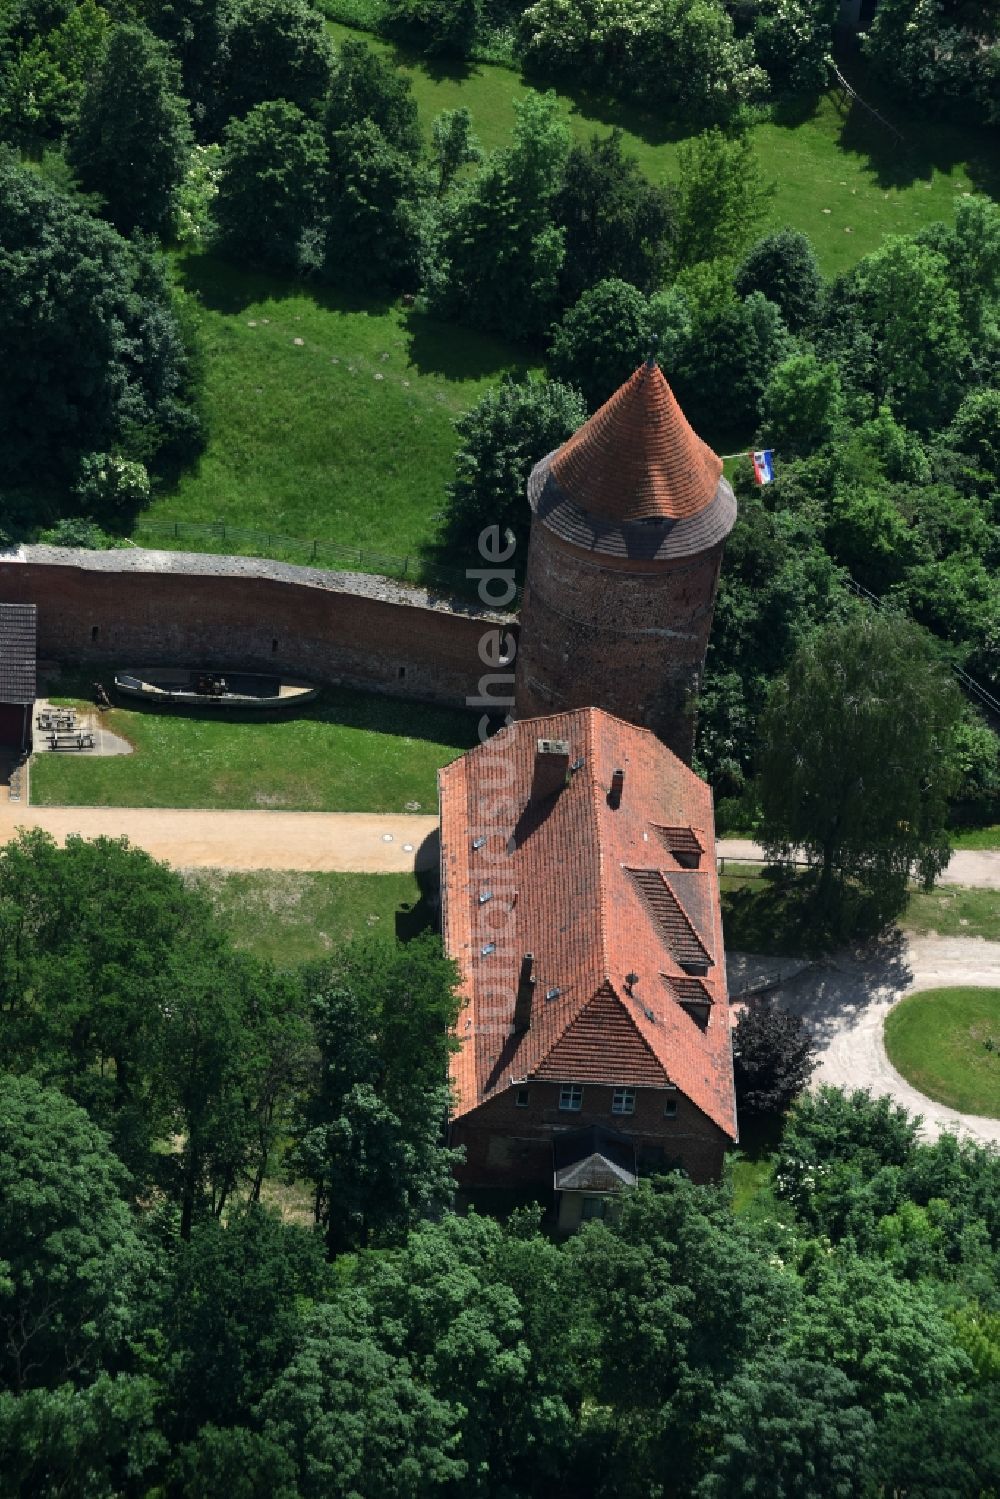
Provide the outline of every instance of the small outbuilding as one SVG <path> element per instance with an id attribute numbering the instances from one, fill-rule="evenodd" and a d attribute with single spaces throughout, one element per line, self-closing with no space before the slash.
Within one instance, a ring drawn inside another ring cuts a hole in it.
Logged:
<path id="1" fill-rule="evenodd" d="M 0 751 L 22 756 L 31 752 L 34 702 L 36 697 L 36 660 L 37 610 L 35 605 L 0 603 Z"/>

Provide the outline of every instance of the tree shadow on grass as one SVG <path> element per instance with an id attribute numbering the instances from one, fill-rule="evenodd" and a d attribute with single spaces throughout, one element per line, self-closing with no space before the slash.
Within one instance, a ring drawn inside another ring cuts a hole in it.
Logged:
<path id="1" fill-rule="evenodd" d="M 817 872 L 796 873 L 775 865 L 754 874 L 720 877 L 725 944 L 730 950 L 767 955 L 817 958 L 848 942 L 866 942 L 886 932 L 886 922 L 869 898 L 859 889 L 848 889 L 834 908 L 824 908 L 817 898 Z"/>
<path id="2" fill-rule="evenodd" d="M 994 197 L 1000 192 L 1000 131 L 943 120 L 910 112 L 901 100 L 887 92 L 861 58 L 853 57 L 843 63 L 844 74 L 866 104 L 873 106 L 900 134 L 901 140 L 858 101 L 835 99 L 842 121 L 839 140 L 841 149 L 867 158 L 867 168 L 882 190 L 909 188 L 919 182 L 929 183 L 934 172 L 948 176 L 957 166 L 965 165 L 974 187 Z"/>
<path id="3" fill-rule="evenodd" d="M 418 374 L 430 374 L 456 381 L 480 380 L 492 376 L 498 378 L 509 373 L 519 379 L 524 377 L 532 364 L 526 351 L 493 335 L 435 319 L 423 310 L 414 308 L 406 313 L 403 321 L 409 340 L 407 353 L 409 361 Z"/>
<path id="4" fill-rule="evenodd" d="M 648 146 L 655 147 L 684 140 L 706 128 L 707 122 L 679 116 L 666 115 L 576 81 L 571 77 L 550 75 L 524 70 L 517 77 L 521 86 L 543 92 L 554 87 L 569 104 L 569 113 L 584 118 L 597 134 L 616 128 L 635 136 Z"/>
<path id="5" fill-rule="evenodd" d="M 115 706 L 137 714 L 194 722 L 220 722 L 235 726 L 315 722 L 396 737 L 403 737 L 455 746 L 456 756 L 477 742 L 476 717 L 467 711 L 401 699 L 348 687 L 325 687 L 317 699 L 298 710 L 286 713 L 201 709 L 194 705 L 168 709 L 133 698 L 112 698 Z M 67 669 L 45 680 L 41 688 L 45 695 L 93 702 L 93 681 L 102 680 L 110 692 L 113 667 L 95 665 L 86 669 Z M 226 663 L 205 663 L 207 668 L 226 670 Z"/>
<path id="6" fill-rule="evenodd" d="M 212 255 L 200 253 L 182 256 L 177 262 L 178 277 L 183 288 L 209 310 L 228 315 L 240 313 L 250 306 L 269 301 L 275 302 L 297 297 L 307 297 L 323 310 L 342 313 L 366 313 L 373 316 L 384 316 L 396 305 L 391 297 L 367 294 L 333 284 L 288 276 L 237 266 Z"/>

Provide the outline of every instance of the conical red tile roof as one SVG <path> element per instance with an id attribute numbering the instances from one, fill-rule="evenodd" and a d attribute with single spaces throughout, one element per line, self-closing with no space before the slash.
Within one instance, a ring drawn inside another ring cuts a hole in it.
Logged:
<path id="1" fill-rule="evenodd" d="M 588 513 L 615 523 L 629 524 L 656 518 L 669 521 L 689 520 L 710 505 L 717 491 L 722 473 L 722 461 L 692 430 L 658 365 L 651 359 L 638 368 L 631 377 L 551 458 L 550 472 L 565 497 Z"/>

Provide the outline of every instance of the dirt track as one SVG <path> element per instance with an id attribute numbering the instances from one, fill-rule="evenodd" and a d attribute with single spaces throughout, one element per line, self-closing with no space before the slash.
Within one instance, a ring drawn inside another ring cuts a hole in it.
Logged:
<path id="1" fill-rule="evenodd" d="M 8 841 L 19 827 L 41 827 L 61 842 L 72 832 L 88 838 L 123 835 L 158 858 L 176 867 L 215 867 L 238 870 L 268 869 L 349 872 L 402 872 L 435 864 L 437 816 L 251 811 L 51 807 L 0 805 L 0 842 Z"/>
<path id="2" fill-rule="evenodd" d="M 1000 889 L 1000 849 L 992 850 L 957 850 L 937 883 Z M 763 848 L 750 840 L 734 839 L 722 839 L 717 844 L 718 855 L 735 861 L 744 860 L 758 860 L 763 858 Z"/>

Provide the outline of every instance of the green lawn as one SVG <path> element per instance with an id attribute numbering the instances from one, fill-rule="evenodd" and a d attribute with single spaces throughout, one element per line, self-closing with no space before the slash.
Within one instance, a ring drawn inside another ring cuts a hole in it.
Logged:
<path id="1" fill-rule="evenodd" d="M 1000 825 L 994 825 L 956 830 L 952 835 L 954 844 L 957 849 L 986 850 L 1000 848 Z"/>
<path id="2" fill-rule="evenodd" d="M 890 1060 L 901 1074 L 925 1095 L 959 1111 L 1000 1118 L 1000 989 L 965 987 L 924 991 L 905 998 L 889 1012 L 885 1024 L 885 1044 Z"/>
<path id="3" fill-rule="evenodd" d="M 413 874 L 354 874 L 269 871 L 236 874 L 207 869 L 188 874 L 188 882 L 208 894 L 222 922 L 237 945 L 282 968 L 324 958 L 340 943 L 356 937 L 407 937 L 428 921 L 417 879 Z"/>
<path id="4" fill-rule="evenodd" d="M 942 936 L 978 936 L 1000 941 L 1000 891 L 977 888 L 942 886 L 930 892 L 915 891 L 911 896 L 901 924 L 907 929 L 917 933 L 934 932 Z"/>
<path id="5" fill-rule="evenodd" d="M 879 245 L 886 234 L 911 232 L 930 222 L 952 217 L 955 194 L 977 190 L 1000 192 L 1000 158 L 996 141 L 983 133 L 914 118 L 881 101 L 883 110 L 905 136 L 901 146 L 860 108 L 844 109 L 833 94 L 823 97 L 812 114 L 783 123 L 762 123 L 752 131 L 763 169 L 778 187 L 768 218 L 774 228 L 789 223 L 809 234 L 826 275 L 842 271 Z M 419 58 L 352 27 L 330 23 L 333 38 L 354 37 L 392 57 L 411 82 L 426 133 L 438 111 L 468 106 L 483 146 L 492 149 L 507 144 L 514 117 L 513 102 L 533 87 L 521 75 L 503 66 Z M 654 182 L 676 178 L 677 133 L 657 117 L 582 93 L 558 92 L 562 110 L 576 140 L 619 126 L 624 131 L 626 146 Z M 856 60 L 847 69 L 863 93 L 868 89 Z"/>
<path id="6" fill-rule="evenodd" d="M 132 755 L 104 758 L 40 755 L 32 761 L 31 798 L 37 804 L 350 811 L 401 812 L 414 801 L 426 812 L 436 812 L 436 771 L 475 742 L 475 720 L 466 713 L 388 699 L 347 689 L 327 689 L 319 700 L 294 716 L 272 717 L 161 712 L 143 708 L 112 708 L 101 721 L 136 746 Z M 63 682 L 57 701 L 75 702 L 76 683 Z"/>
<path id="7" fill-rule="evenodd" d="M 143 517 L 149 522 L 213 522 L 406 556 L 430 540 L 451 473 L 456 440 L 452 422 L 508 371 L 524 368 L 524 354 L 492 338 L 435 322 L 416 310 L 238 270 L 206 256 L 190 255 L 177 260 L 180 283 L 200 295 L 206 349 L 208 446 L 195 472 L 186 473 L 171 492 L 160 495 Z M 185 544 L 198 550 L 255 551 L 230 538 L 218 543 L 190 540 Z M 149 533 L 150 544 L 172 544 Z M 273 545 L 264 554 L 281 555 Z"/>
<path id="8" fill-rule="evenodd" d="M 769 879 L 757 868 L 726 862 L 727 873 L 720 877 L 724 934 L 728 949 L 764 954 L 812 956 L 828 950 L 840 941 L 816 926 L 803 879 Z M 901 928 L 918 934 L 932 932 L 945 936 L 983 937 L 989 940 L 1000 940 L 1000 891 L 954 886 L 941 886 L 929 892 L 913 889 L 898 923 Z"/>

